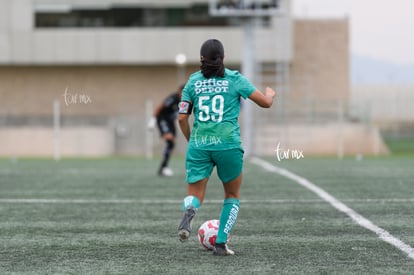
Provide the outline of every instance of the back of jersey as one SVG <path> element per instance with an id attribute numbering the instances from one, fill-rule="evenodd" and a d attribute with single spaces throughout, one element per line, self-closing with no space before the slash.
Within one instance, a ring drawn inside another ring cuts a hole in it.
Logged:
<path id="1" fill-rule="evenodd" d="M 199 72 L 192 74 L 183 91 L 182 100 L 192 102 L 194 109 L 194 123 L 188 146 L 206 150 L 223 150 L 237 148 L 241 148 L 240 133 L 240 127 L 238 122 L 238 118 L 240 111 L 240 97 L 246 98 L 257 89 L 243 76 L 237 71 L 226 69 L 224 77 L 206 78 Z"/>

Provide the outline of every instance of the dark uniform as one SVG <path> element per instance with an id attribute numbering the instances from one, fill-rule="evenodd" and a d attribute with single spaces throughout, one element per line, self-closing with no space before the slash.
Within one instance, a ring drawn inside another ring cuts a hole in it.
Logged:
<path id="1" fill-rule="evenodd" d="M 178 105 L 180 101 L 182 86 L 179 91 L 171 94 L 163 101 L 159 108 L 157 108 L 157 112 L 155 119 L 160 132 L 161 137 L 165 139 L 166 144 L 163 153 L 161 164 L 159 169 L 158 174 L 162 176 L 169 176 L 174 175 L 172 171 L 168 166 L 169 159 L 172 152 L 175 146 L 176 129 L 175 122 L 177 118 L 178 110 Z M 171 134 L 174 138 L 164 136 L 167 134 Z"/>
<path id="2" fill-rule="evenodd" d="M 157 121 L 157 125 L 159 129 L 161 137 L 162 136 L 167 133 L 171 133 L 175 136 L 174 137 L 176 136 L 176 132 L 175 121 L 177 117 L 178 109 L 178 104 L 180 101 L 180 97 L 178 93 L 173 93 L 166 98 L 163 103 L 163 107 L 160 112 L 158 116 L 156 117 Z"/>

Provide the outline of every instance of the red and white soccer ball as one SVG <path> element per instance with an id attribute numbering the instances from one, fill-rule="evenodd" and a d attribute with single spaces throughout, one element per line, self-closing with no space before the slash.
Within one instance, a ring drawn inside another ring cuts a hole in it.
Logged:
<path id="1" fill-rule="evenodd" d="M 213 250 L 215 245 L 219 226 L 219 220 L 208 220 L 201 225 L 198 231 L 198 239 L 200 243 L 205 249 L 209 250 Z M 230 239 L 230 234 L 228 237 L 227 244 Z"/>

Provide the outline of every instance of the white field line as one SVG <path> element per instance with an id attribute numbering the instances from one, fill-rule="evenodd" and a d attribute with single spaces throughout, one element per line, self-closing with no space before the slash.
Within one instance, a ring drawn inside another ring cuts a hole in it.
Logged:
<path id="1" fill-rule="evenodd" d="M 276 166 L 261 159 L 257 158 L 252 158 L 251 162 L 271 172 L 276 173 L 294 181 L 311 191 L 317 195 L 322 199 L 332 205 L 333 207 L 349 216 L 352 219 L 358 224 L 363 227 L 377 234 L 379 238 L 388 243 L 394 246 L 408 255 L 408 257 L 414 260 L 414 249 L 410 245 L 406 244 L 383 229 L 372 223 L 372 222 L 356 212 L 340 201 L 328 193 L 305 178 L 299 176 L 290 171 Z"/>
<path id="2" fill-rule="evenodd" d="M 98 199 L 94 198 L 78 199 L 48 198 L 50 199 L 18 198 L 0 198 L 0 203 L 7 204 L 7 203 L 12 204 L 181 204 L 183 200 L 163 199 L 159 198 L 153 199 L 126 199 L 122 198 L 116 199 Z M 319 199 L 279 199 L 257 200 L 251 200 L 241 199 L 240 202 L 246 204 L 256 204 L 260 203 L 277 204 L 312 204 L 325 203 L 327 200 Z M 367 203 L 410 203 L 414 202 L 414 198 L 400 198 L 378 199 L 366 198 L 368 199 L 343 199 L 342 202 Z M 224 200 L 204 200 L 203 204 L 222 204 Z"/>

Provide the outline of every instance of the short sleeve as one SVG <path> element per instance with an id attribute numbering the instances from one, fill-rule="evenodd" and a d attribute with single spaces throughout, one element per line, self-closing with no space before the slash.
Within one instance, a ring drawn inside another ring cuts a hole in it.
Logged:
<path id="1" fill-rule="evenodd" d="M 249 97 L 256 89 L 256 88 L 246 77 L 241 74 L 238 74 L 237 85 L 237 89 L 240 95 L 245 99 Z"/>
<path id="2" fill-rule="evenodd" d="M 193 102 L 192 98 L 191 98 L 189 86 L 191 86 L 187 83 L 184 88 L 182 92 L 181 99 L 181 101 L 184 101 Z"/>

